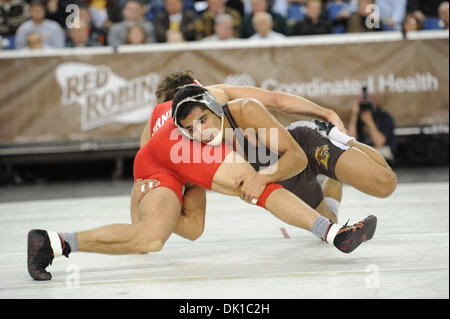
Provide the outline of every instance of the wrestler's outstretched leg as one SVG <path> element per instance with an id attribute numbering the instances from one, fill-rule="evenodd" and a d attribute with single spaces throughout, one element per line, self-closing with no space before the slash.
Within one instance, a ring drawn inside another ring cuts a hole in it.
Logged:
<path id="1" fill-rule="evenodd" d="M 291 225 L 299 227 L 310 231 L 329 243 L 334 245 L 340 250 L 346 253 L 351 252 L 363 242 L 372 237 L 376 228 L 376 217 L 371 215 L 362 221 L 352 226 L 342 226 L 332 222 L 328 218 L 321 216 L 313 209 L 292 193 L 284 188 L 273 188 L 273 184 L 268 184 L 261 197 L 265 196 L 263 204 L 259 198 L 258 205 L 266 209 L 283 221 Z M 244 175 L 254 172 L 253 167 L 247 162 L 243 162 L 237 153 L 231 152 L 216 172 L 212 184 L 212 190 L 226 194 L 238 196 L 239 190 L 234 182 Z M 266 193 L 265 192 L 272 187 L 272 190 Z M 234 161 L 230 158 L 239 159 Z"/>
<path id="2" fill-rule="evenodd" d="M 61 233 L 32 229 L 28 235 L 28 270 L 31 277 L 36 280 L 51 280 L 51 274 L 45 270 L 55 257 L 63 255 L 67 257 L 71 251 L 90 252 L 109 254 L 126 254 L 159 251 L 175 228 L 181 212 L 181 204 L 176 194 L 167 187 L 159 187 L 147 193 L 140 202 L 136 213 L 139 222 L 132 224 L 114 224 L 75 233 Z M 66 240 L 72 242 L 70 246 Z"/>
<path id="3" fill-rule="evenodd" d="M 102 227 L 77 233 L 78 246 L 78 250 L 82 252 L 92 252 L 110 254 L 123 254 L 156 251 L 160 251 L 174 229 L 178 221 L 181 210 L 180 202 L 174 192 L 167 188 L 163 187 L 158 187 L 145 195 L 139 204 L 137 213 L 140 220 L 137 224 L 115 224 Z"/>

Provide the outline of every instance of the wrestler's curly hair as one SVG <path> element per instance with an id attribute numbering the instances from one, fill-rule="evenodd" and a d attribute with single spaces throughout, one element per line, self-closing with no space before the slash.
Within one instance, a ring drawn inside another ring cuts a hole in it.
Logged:
<path id="1" fill-rule="evenodd" d="M 193 83 L 194 79 L 193 73 L 190 71 L 177 71 L 170 74 L 164 77 L 158 86 L 156 93 L 159 103 L 161 103 L 172 100 L 177 92 L 179 87 Z"/>

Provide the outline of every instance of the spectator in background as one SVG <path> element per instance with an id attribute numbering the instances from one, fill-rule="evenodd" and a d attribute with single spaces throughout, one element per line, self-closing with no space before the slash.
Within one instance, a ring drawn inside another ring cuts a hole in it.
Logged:
<path id="1" fill-rule="evenodd" d="M 111 26 L 108 20 L 108 14 L 106 9 L 107 1 L 105 0 L 93 0 L 91 1 L 87 1 L 89 2 L 88 6 L 92 21 L 95 27 L 100 28 L 104 26 L 109 27 Z"/>
<path id="2" fill-rule="evenodd" d="M 141 26 L 139 25 L 134 25 L 129 28 L 126 40 L 126 44 L 145 44 L 146 42 L 146 36 L 145 32 Z"/>
<path id="3" fill-rule="evenodd" d="M 83 20 L 80 19 L 80 25 L 77 29 L 76 27 L 68 29 L 68 41 L 66 45 L 66 47 L 83 47 L 96 46 L 99 44 L 90 38 L 89 26 L 87 22 Z"/>
<path id="4" fill-rule="evenodd" d="M 438 9 L 440 5 L 445 0 L 408 0 L 406 9 L 407 13 L 412 13 L 417 16 L 422 23 L 424 22 L 426 18 L 438 18 Z"/>
<path id="5" fill-rule="evenodd" d="M 165 0 L 165 11 L 157 13 L 155 20 L 155 29 L 157 42 L 173 42 L 174 37 L 180 41 L 192 41 L 196 40 L 196 34 L 195 25 L 196 13 L 192 10 L 183 10 L 183 0 Z M 171 41 L 167 40 L 171 38 Z"/>
<path id="6" fill-rule="evenodd" d="M 111 26 L 108 32 L 108 45 L 113 46 L 117 46 L 126 43 L 128 33 L 128 29 L 136 24 L 141 26 L 145 32 L 146 36 L 146 43 L 155 43 L 155 32 L 153 24 L 151 22 L 144 20 L 144 8 L 142 4 L 138 1 L 134 0 L 128 0 L 125 5 L 122 12 L 125 20 L 112 26 Z"/>
<path id="7" fill-rule="evenodd" d="M 288 0 L 288 5 L 286 17 L 288 26 L 291 27 L 296 22 L 304 19 L 305 13 L 305 8 L 307 0 Z"/>
<path id="8" fill-rule="evenodd" d="M 439 16 L 440 20 L 442 23 L 442 28 L 449 30 L 449 3 L 450 2 L 446 1 L 442 3 L 441 4 L 438 9 Z"/>
<path id="9" fill-rule="evenodd" d="M 111 27 L 113 24 L 121 22 L 123 19 L 121 8 L 119 0 L 87 0 L 86 2 L 88 6 L 92 21 L 93 25 L 98 29 Z"/>
<path id="10" fill-rule="evenodd" d="M 248 39 L 253 40 L 276 40 L 285 39 L 286 37 L 284 34 L 273 31 L 273 24 L 272 17 L 269 13 L 265 12 L 259 12 L 254 15 L 252 20 L 254 28 L 257 32 Z"/>
<path id="11" fill-rule="evenodd" d="M 255 29 L 253 25 L 253 18 L 256 13 L 262 12 L 266 12 L 270 14 L 272 18 L 273 24 L 273 30 L 276 32 L 281 33 L 285 35 L 288 34 L 286 20 L 283 16 L 277 13 L 271 11 L 268 0 L 250 0 L 252 9 L 252 13 L 247 15 L 243 18 L 241 32 L 241 38 L 248 38 L 254 34 L 255 34 Z"/>
<path id="12" fill-rule="evenodd" d="M 234 9 L 239 13 L 241 17 L 244 16 L 244 0 L 226 0 L 225 2 L 227 7 L 232 8 L 230 9 Z"/>
<path id="13" fill-rule="evenodd" d="M 288 4 L 288 7 L 294 5 L 296 5 L 305 6 L 307 2 L 307 0 L 287 0 Z"/>
<path id="14" fill-rule="evenodd" d="M 404 20 L 402 25 L 402 29 L 403 33 L 406 33 L 412 31 L 418 31 L 422 29 L 422 24 L 418 17 L 413 14 L 407 14 L 407 15 Z"/>
<path id="15" fill-rule="evenodd" d="M 307 0 L 286 0 L 288 1 L 288 5 L 295 4 L 302 5 L 306 5 Z"/>
<path id="16" fill-rule="evenodd" d="M 181 32 L 173 30 L 168 30 L 166 34 L 166 42 L 169 43 L 178 43 L 185 42 L 181 33 Z"/>
<path id="17" fill-rule="evenodd" d="M 26 46 L 22 49 L 27 50 L 40 50 L 45 48 L 46 49 L 47 48 L 44 44 L 41 37 L 38 33 L 34 32 L 32 32 L 28 34 L 26 38 Z"/>
<path id="18" fill-rule="evenodd" d="M 17 30 L 15 38 L 15 45 L 17 49 L 23 49 L 27 44 L 27 36 L 31 33 L 38 33 L 41 39 L 44 47 L 55 48 L 60 48 L 64 47 L 65 41 L 65 35 L 63 30 L 57 22 L 45 19 L 45 7 L 43 2 L 38 0 L 33 0 L 30 5 L 30 15 L 31 19 L 23 23 Z"/>
<path id="19" fill-rule="evenodd" d="M 358 0 L 334 0 L 329 2 L 328 10 L 330 11 L 330 6 L 341 6 L 340 10 L 334 15 L 330 13 L 330 20 L 335 32 L 340 29 L 340 33 L 344 33 L 347 28 L 349 19 L 351 15 L 357 11 L 357 4 Z"/>
<path id="20" fill-rule="evenodd" d="M 19 26 L 26 21 L 29 17 L 29 6 L 25 1 L 21 0 L 0 0 L 0 35 L 4 37 L 13 36 L 16 32 Z"/>
<path id="21" fill-rule="evenodd" d="M 89 11 L 87 4 L 84 2 L 79 2 L 77 5 L 79 6 L 80 24 L 82 20 L 87 26 L 89 31 L 89 42 L 93 44 L 97 43 L 99 45 L 104 45 L 106 41 L 106 37 L 108 32 L 108 28 L 105 27 L 101 28 L 96 28 L 92 21 L 90 12 Z"/>
<path id="22" fill-rule="evenodd" d="M 0 50 L 3 50 L 3 48 L 8 46 L 9 42 L 8 40 L 2 38 L 1 34 L 0 37 Z"/>
<path id="23" fill-rule="evenodd" d="M 208 6 L 207 10 L 202 13 L 196 20 L 196 32 L 197 40 L 200 40 L 206 37 L 210 36 L 214 34 L 214 20 L 219 14 L 224 13 L 231 15 L 233 18 L 233 23 L 234 27 L 233 34 L 234 37 L 238 37 L 240 32 L 241 22 L 241 17 L 238 11 L 229 7 L 225 6 L 225 0 L 208 0 Z"/>
<path id="24" fill-rule="evenodd" d="M 288 0 L 269 0 L 269 5 L 271 12 L 275 12 L 279 14 L 285 18 L 286 20 L 288 9 L 288 4 L 289 6 Z"/>
<path id="25" fill-rule="evenodd" d="M 219 41 L 232 40 L 236 39 L 233 35 L 234 22 L 232 16 L 224 13 L 225 14 L 220 14 L 215 18 L 214 25 L 214 34 L 211 36 L 205 38 L 201 41 Z"/>
<path id="26" fill-rule="evenodd" d="M 363 143 L 374 147 L 379 153 L 383 155 L 385 159 L 391 163 L 394 163 L 394 155 L 397 149 L 396 140 L 394 132 L 395 128 L 395 122 L 392 116 L 378 105 L 374 97 L 369 95 L 363 91 L 363 93 L 353 105 L 352 112 L 348 126 L 347 134 L 354 137 L 359 141 Z"/>
<path id="27" fill-rule="evenodd" d="M 406 13 L 407 0 L 376 0 L 376 4 L 379 8 L 381 21 L 386 27 L 385 29 L 397 30 L 401 30 L 403 21 Z"/>
<path id="28" fill-rule="evenodd" d="M 306 4 L 306 17 L 301 21 L 296 22 L 292 28 L 292 35 L 313 35 L 326 34 L 333 33 L 333 29 L 330 23 L 327 19 L 322 19 L 320 18 L 322 11 L 322 0 L 308 0 Z"/>
<path id="29" fill-rule="evenodd" d="M 346 32 L 350 33 L 365 32 L 369 32 L 382 31 L 383 29 L 381 21 L 380 21 L 378 27 L 377 25 L 367 24 L 367 20 L 374 22 L 369 16 L 372 12 L 369 6 L 374 4 L 373 0 L 358 0 L 358 11 L 350 16 Z"/>
<path id="30" fill-rule="evenodd" d="M 270 12 L 274 12 L 279 14 L 285 18 L 287 17 L 288 12 L 288 8 L 290 4 L 291 0 L 267 0 L 269 8 L 270 8 Z M 244 5 L 244 11 L 243 16 L 248 15 L 252 13 L 252 7 L 251 0 L 242 0 Z M 300 1 L 304 2 L 307 0 L 301 0 Z"/>
<path id="31" fill-rule="evenodd" d="M 68 3 L 69 5 L 69 1 L 65 0 L 46 0 L 46 18 L 53 21 L 57 22 L 63 29 L 66 28 L 65 20 L 68 15 L 69 14 L 64 11 Z"/>
<path id="32" fill-rule="evenodd" d="M 155 23 L 155 19 L 157 14 L 160 12 L 165 10 L 165 7 L 164 0 L 138 0 L 143 4 L 145 13 L 144 15 L 145 19 L 153 23 Z M 194 10 L 194 4 L 193 0 L 181 0 L 183 1 L 183 5 L 190 9 Z M 119 0 L 123 7 L 126 2 L 126 0 Z"/>

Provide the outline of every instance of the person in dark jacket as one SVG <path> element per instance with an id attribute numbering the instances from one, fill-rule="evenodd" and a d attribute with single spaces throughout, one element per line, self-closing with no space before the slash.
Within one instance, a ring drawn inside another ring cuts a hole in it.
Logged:
<path id="1" fill-rule="evenodd" d="M 374 5 L 374 0 L 358 0 L 358 11 L 350 15 L 346 29 L 347 33 L 374 32 L 383 31 L 383 26 L 381 22 L 377 23 L 369 16 L 373 15 L 369 6 Z M 366 23 L 369 21 L 370 23 Z"/>
<path id="2" fill-rule="evenodd" d="M 348 135 L 355 137 L 359 141 L 375 148 L 385 159 L 391 163 L 394 163 L 394 157 L 397 151 L 397 147 L 396 138 L 394 133 L 396 125 L 395 126 L 395 121 L 390 113 L 382 109 L 373 96 L 363 93 L 355 103 L 352 108 L 352 112 L 348 126 Z"/>
<path id="3" fill-rule="evenodd" d="M 325 19 L 320 18 L 322 10 L 322 2 L 319 0 L 308 0 L 306 6 L 306 11 L 307 9 L 306 17 L 302 20 L 295 23 L 292 28 L 292 35 L 311 35 L 328 34 L 333 33 L 333 29 L 329 21 Z"/>
<path id="4" fill-rule="evenodd" d="M 157 14 L 155 20 L 155 24 L 156 38 L 157 42 L 171 42 L 171 39 L 178 38 L 184 41 L 191 41 L 196 40 L 196 34 L 195 25 L 196 13 L 192 10 L 183 10 L 183 0 L 165 0 L 165 10 Z M 178 37 L 173 35 L 178 34 Z"/>
<path id="5" fill-rule="evenodd" d="M 29 5 L 25 1 L 21 0 L 0 0 L 0 36 L 8 37 L 9 36 L 14 36 L 15 33 L 20 25 L 26 21 L 29 17 Z"/>

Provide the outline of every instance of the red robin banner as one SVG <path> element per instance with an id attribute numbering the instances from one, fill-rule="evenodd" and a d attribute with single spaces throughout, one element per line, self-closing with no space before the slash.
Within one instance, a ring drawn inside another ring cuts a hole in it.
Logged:
<path id="1" fill-rule="evenodd" d="M 191 70 L 204 85 L 223 83 L 238 85 L 250 85 L 272 90 L 287 92 L 305 97 L 323 106 L 334 109 L 344 121 L 348 121 L 353 103 L 361 93 L 363 86 L 367 86 L 369 92 L 383 108 L 392 114 L 398 126 L 404 126 L 441 123 L 448 124 L 449 114 L 449 55 L 448 38 L 440 39 L 338 44 L 262 47 L 223 47 L 215 49 L 167 50 L 162 49 L 130 53 L 54 55 L 50 56 L 5 58 L 0 55 L 0 143 L 71 141 L 110 138 L 138 138 L 157 101 L 155 94 L 160 78 L 174 71 Z M 300 117 L 285 114 L 272 110 L 279 120 L 286 125 Z"/>

